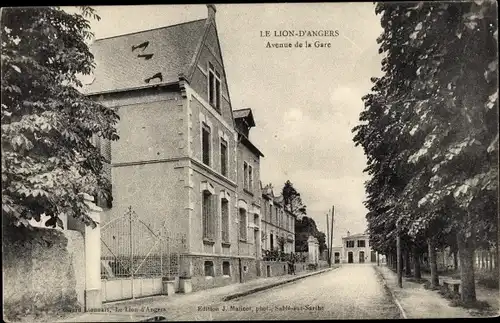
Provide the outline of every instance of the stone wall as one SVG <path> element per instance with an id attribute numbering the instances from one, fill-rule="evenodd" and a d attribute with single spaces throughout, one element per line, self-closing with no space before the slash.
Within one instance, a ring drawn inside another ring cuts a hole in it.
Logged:
<path id="1" fill-rule="evenodd" d="M 295 272 L 298 273 L 302 272 L 307 271 L 307 264 L 305 263 L 296 263 L 295 266 Z"/>
<path id="2" fill-rule="evenodd" d="M 262 261 L 261 264 L 261 269 L 262 277 L 271 277 L 280 276 L 288 274 L 288 263 L 286 262 L 266 261 Z"/>
<path id="3" fill-rule="evenodd" d="M 239 259 L 234 257 L 212 256 L 195 256 L 183 255 L 184 259 L 191 263 L 192 270 L 191 274 L 192 290 L 197 291 L 217 287 L 225 286 L 230 284 L 239 283 L 240 279 Z M 257 278 L 257 274 L 256 263 L 254 259 L 245 258 L 241 258 L 241 270 L 242 282 L 246 282 Z M 205 270 L 205 262 L 210 260 L 213 264 L 213 276 L 206 275 Z M 223 268 L 223 262 L 229 262 L 230 266 L 230 275 L 224 275 Z M 179 286 L 176 282 L 176 290 L 179 291 Z"/>
<path id="4" fill-rule="evenodd" d="M 35 228 L 31 230 L 22 228 L 10 229 L 3 228 L 3 247 L 4 309 L 5 318 L 14 319 L 20 314 L 32 314 L 42 312 L 56 312 L 81 310 L 84 304 L 85 274 L 85 264 L 84 239 L 81 233 L 74 231 L 63 231 L 45 228 Z"/>

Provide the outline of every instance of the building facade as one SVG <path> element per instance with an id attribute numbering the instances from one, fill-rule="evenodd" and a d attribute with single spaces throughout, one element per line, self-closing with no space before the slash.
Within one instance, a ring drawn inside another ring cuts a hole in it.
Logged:
<path id="1" fill-rule="evenodd" d="M 283 207 L 283 200 L 282 196 L 275 196 L 273 190 L 272 185 L 268 183 L 262 190 L 262 204 L 261 208 L 262 212 L 262 248 L 263 252 L 281 249 L 281 251 L 288 253 L 295 252 L 295 217 Z"/>
<path id="2" fill-rule="evenodd" d="M 260 151 L 250 140 L 250 129 L 255 126 L 252 110 L 248 108 L 233 111 L 235 126 L 237 133 L 237 169 L 238 173 L 237 188 L 237 211 L 236 220 L 238 223 L 238 253 L 242 259 L 245 256 L 247 265 L 256 270 L 250 270 L 251 275 L 248 279 L 261 275 L 260 269 L 261 249 L 261 201 L 260 172 L 260 158 L 265 156 Z"/>
<path id="3" fill-rule="evenodd" d="M 351 235 L 349 231 L 348 231 L 346 236 L 342 237 L 342 248 L 332 248 L 333 253 L 332 256 L 332 262 L 337 263 L 341 262 L 344 263 L 361 263 L 376 262 L 376 252 L 371 250 L 369 243 L 369 234 L 357 234 Z"/>
<path id="4" fill-rule="evenodd" d="M 250 124 L 254 125 L 252 113 L 234 116 L 216 25 L 216 7 L 208 4 L 208 18 L 151 30 L 97 40 L 90 46 L 96 61 L 94 80 L 85 86 L 85 93 L 107 106 L 115 109 L 121 118 L 117 127 L 120 138 L 117 142 L 97 142 L 109 162 L 107 169 L 112 181 L 112 202 L 108 202 L 101 217 L 103 241 L 103 256 L 131 255 L 132 264 L 151 263 L 152 255 L 167 252 L 178 256 L 175 260 L 169 259 L 169 275 L 191 280 L 193 291 L 253 279 L 258 275 L 256 261 L 260 251 L 260 159 L 262 155 L 248 139 Z M 136 218 L 130 220 L 130 233 L 123 224 L 127 210 L 133 210 Z M 241 125 L 249 122 L 247 130 Z"/>

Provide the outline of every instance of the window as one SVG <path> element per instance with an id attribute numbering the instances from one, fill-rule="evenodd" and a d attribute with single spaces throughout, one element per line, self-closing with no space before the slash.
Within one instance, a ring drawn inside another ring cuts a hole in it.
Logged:
<path id="1" fill-rule="evenodd" d="M 221 83 L 220 79 L 221 79 L 220 75 L 216 70 L 215 75 L 216 73 L 215 88 L 215 97 L 216 95 L 215 105 L 218 111 L 220 111 L 220 106 L 221 88 Z"/>
<path id="2" fill-rule="evenodd" d="M 350 241 L 346 241 L 346 248 L 354 248 L 354 241 L 352 240 L 348 240 Z"/>
<path id="3" fill-rule="evenodd" d="M 271 232 L 270 237 L 270 249 L 273 250 L 274 248 L 274 242 L 273 235 Z"/>
<path id="4" fill-rule="evenodd" d="M 227 176 L 227 142 L 223 139 L 221 138 L 220 150 L 220 154 L 221 162 L 220 160 L 221 166 L 221 173 L 223 176 Z"/>
<path id="5" fill-rule="evenodd" d="M 247 239 L 247 227 L 246 223 L 247 217 L 246 210 L 242 209 L 240 209 L 239 213 L 240 217 L 239 222 L 240 236 L 240 240 L 242 240 L 246 241 Z"/>
<path id="6" fill-rule="evenodd" d="M 209 63 L 208 88 L 209 86 L 208 93 L 209 103 L 220 113 L 221 83 L 221 78 L 220 74 L 210 62 Z"/>
<path id="7" fill-rule="evenodd" d="M 214 277 L 214 268 L 213 261 L 205 261 L 204 264 L 205 276 L 210 277 Z"/>
<path id="8" fill-rule="evenodd" d="M 225 242 L 229 242 L 229 203 L 227 199 L 222 199 L 221 202 L 221 211 L 222 237 L 222 241 Z"/>
<path id="9" fill-rule="evenodd" d="M 224 276 L 231 276 L 231 271 L 230 262 L 228 261 L 223 261 L 222 266 L 222 271 Z"/>
<path id="10" fill-rule="evenodd" d="M 365 240 L 357 240 L 357 247 L 364 248 L 365 246 Z"/>
<path id="11" fill-rule="evenodd" d="M 214 227 L 215 223 L 214 218 L 214 209 L 212 204 L 213 202 L 212 195 L 209 191 L 205 190 L 203 193 L 202 209 L 203 215 L 203 238 L 207 240 L 214 241 Z"/>
<path id="12" fill-rule="evenodd" d="M 210 132 L 210 127 L 204 123 L 203 122 L 202 131 L 202 153 L 203 163 L 208 166 L 210 166 L 210 159 L 211 151 L 210 153 L 211 146 L 210 141 L 211 137 Z"/>
<path id="13" fill-rule="evenodd" d="M 249 165 L 248 168 L 248 176 L 249 180 L 248 184 L 249 184 L 248 188 L 251 192 L 253 189 L 253 169 L 251 165 Z"/>
<path id="14" fill-rule="evenodd" d="M 248 165 L 245 161 L 243 166 L 244 178 L 244 188 L 246 189 L 248 186 Z"/>
<path id="15" fill-rule="evenodd" d="M 289 219 L 288 214 L 285 214 L 285 227 L 288 231 L 289 229 Z"/>

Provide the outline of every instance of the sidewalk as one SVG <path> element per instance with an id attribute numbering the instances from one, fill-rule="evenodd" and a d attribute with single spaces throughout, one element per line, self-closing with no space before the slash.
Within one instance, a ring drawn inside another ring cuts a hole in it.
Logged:
<path id="1" fill-rule="evenodd" d="M 418 318 L 466 318 L 473 317 L 467 310 L 460 307 L 451 307 L 448 300 L 444 298 L 435 291 L 425 289 L 422 284 L 407 281 L 403 280 L 403 288 L 399 288 L 397 282 L 397 275 L 386 266 L 374 266 L 384 279 L 386 285 L 402 313 L 402 316 L 409 319 Z"/>
<path id="2" fill-rule="evenodd" d="M 80 313 L 57 322 L 121 322 L 144 321 L 148 318 L 152 320 L 156 316 L 160 317 L 164 313 L 169 313 L 168 317 L 176 316 L 179 312 L 186 311 L 191 311 L 201 305 L 205 306 L 226 301 L 291 282 L 328 271 L 339 267 L 339 266 L 310 272 L 306 272 L 295 275 L 287 275 L 268 278 L 260 278 L 244 283 L 238 283 L 225 286 L 195 292 L 187 294 L 176 294 L 172 296 L 156 296 L 132 300 L 122 301 L 104 304 L 102 312 L 86 313 Z"/>
<path id="3" fill-rule="evenodd" d="M 486 301 L 492 307 L 490 308 L 496 312 L 499 312 L 500 308 L 500 294 L 499 290 L 484 287 L 480 285 L 479 286 L 476 281 L 476 296 L 477 300 L 482 301 Z M 443 276 L 439 275 L 439 282 L 441 286 L 444 280 L 449 279 L 453 279 L 452 277 L 444 275 Z M 426 278 L 426 279 L 430 280 L 430 274 L 422 273 L 422 278 Z M 460 289 L 461 292 L 461 286 Z"/>

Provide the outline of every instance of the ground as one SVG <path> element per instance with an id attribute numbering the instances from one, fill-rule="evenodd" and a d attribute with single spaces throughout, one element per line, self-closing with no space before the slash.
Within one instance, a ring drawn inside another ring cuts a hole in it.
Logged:
<path id="1" fill-rule="evenodd" d="M 389 295 L 385 290 L 381 281 L 371 264 L 345 265 L 338 269 L 304 279 L 227 302 L 211 302 L 194 303 L 180 307 L 173 308 L 162 314 L 168 321 L 191 320 L 278 320 L 341 319 L 382 319 L 399 318 L 399 311 Z"/>

